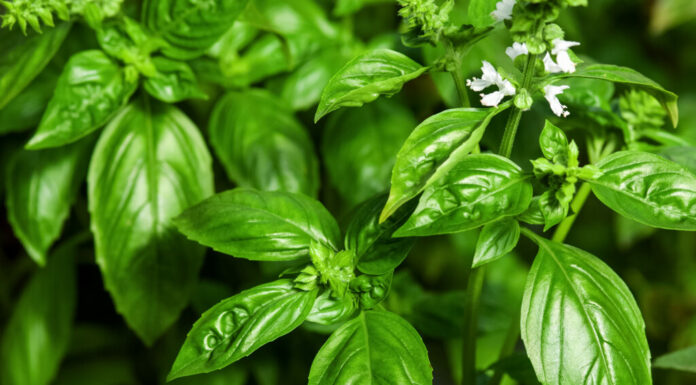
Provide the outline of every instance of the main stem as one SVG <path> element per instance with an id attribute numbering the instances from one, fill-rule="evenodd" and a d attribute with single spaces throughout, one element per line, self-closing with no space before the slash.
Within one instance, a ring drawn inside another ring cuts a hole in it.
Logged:
<path id="1" fill-rule="evenodd" d="M 506 124 L 500 149 L 498 154 L 509 158 L 512 152 L 514 141 L 523 111 L 515 106 L 513 106 Z M 529 54 L 524 68 L 523 79 L 521 87 L 523 89 L 528 89 L 533 78 L 535 63 L 537 56 L 535 55 Z"/>
<path id="2" fill-rule="evenodd" d="M 449 71 L 452 77 L 455 84 L 456 88 L 460 101 L 461 107 L 469 107 L 470 103 L 466 87 L 466 81 L 464 75 L 462 71 L 462 59 L 459 54 L 455 49 L 452 43 L 448 41 L 445 43 L 447 47 L 448 54 L 452 62 L 453 68 Z"/>

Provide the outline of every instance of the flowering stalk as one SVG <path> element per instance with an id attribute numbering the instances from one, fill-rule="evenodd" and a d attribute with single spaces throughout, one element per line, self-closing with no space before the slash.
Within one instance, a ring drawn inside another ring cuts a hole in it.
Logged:
<path id="1" fill-rule="evenodd" d="M 507 122 L 505 128 L 499 154 L 508 158 L 511 154 L 514 141 L 523 110 L 515 106 L 513 106 Z M 535 64 L 537 56 L 533 54 L 529 54 L 524 69 L 524 74 L 522 86 L 522 89 L 528 89 L 531 83 L 534 74 Z"/>

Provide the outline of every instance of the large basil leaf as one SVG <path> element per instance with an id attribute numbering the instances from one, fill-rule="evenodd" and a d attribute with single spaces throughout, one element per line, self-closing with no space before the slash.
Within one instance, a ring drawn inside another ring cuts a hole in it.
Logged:
<path id="1" fill-rule="evenodd" d="M 186 339 L 175 361 L 167 379 L 171 380 L 179 377 L 208 372 L 222 368 L 250 354 L 263 345 L 289 333 L 301 324 L 310 312 L 317 296 L 317 290 L 301 291 L 294 289 L 292 280 L 284 279 L 251 288 L 224 300 L 207 310 L 193 326 Z"/>
<path id="2" fill-rule="evenodd" d="M 38 76 L 4 107 L 0 109 L 0 135 L 12 132 L 24 131 L 37 126 L 46 107 L 54 92 L 57 80 L 60 74 L 60 69 L 56 68 L 58 65 L 49 64 Z"/>
<path id="3" fill-rule="evenodd" d="M 189 238 L 223 253 L 253 260 L 286 261 L 305 259 L 309 254 L 310 243 L 314 240 L 337 251 L 340 233 L 337 223 L 328 211 L 317 201 L 304 195 L 284 192 L 267 192 L 244 188 L 237 188 L 216 195 L 187 210 L 176 219 L 177 228 Z"/>
<path id="4" fill-rule="evenodd" d="M 233 24 L 235 20 L 247 5 L 248 0 L 146 0 L 142 7 L 142 20 L 149 29 L 157 33 L 170 44 L 161 51 L 166 55 L 175 59 L 187 60 L 200 56 L 222 36 Z"/>
<path id="5" fill-rule="evenodd" d="M 207 96 L 198 86 L 196 78 L 192 70 L 186 63 L 169 59 L 162 57 L 156 57 L 152 61 L 157 70 L 157 74 L 146 79 L 143 84 L 146 91 L 155 98 L 168 103 L 174 103 L 193 98 L 202 99 L 207 99 Z"/>
<path id="6" fill-rule="evenodd" d="M 127 106 L 106 128 L 99 139 L 91 161 L 88 176 L 88 192 L 91 227 L 95 239 L 96 259 L 101 269 L 105 284 L 114 301 L 116 308 L 145 343 L 150 344 L 172 324 L 186 305 L 196 281 L 204 249 L 178 234 L 171 224 L 171 218 L 186 208 L 213 194 L 212 162 L 202 137 L 196 127 L 182 112 L 171 106 L 143 98 Z"/>
<path id="7" fill-rule="evenodd" d="M 433 380 L 432 372 L 425 345 L 415 329 L 405 320 L 393 313 L 382 311 L 362 311 L 359 316 L 346 323 L 334 332 L 318 352 L 312 364 L 309 375 L 308 385 L 334 385 L 351 384 L 355 385 L 398 384 L 431 385 Z"/>
<path id="8" fill-rule="evenodd" d="M 398 153 L 392 173 L 390 194 L 381 216 L 381 220 L 385 220 L 399 207 L 417 195 L 424 189 L 446 174 L 460 160 L 471 152 L 479 142 L 489 122 L 495 115 L 506 107 L 502 106 L 497 109 L 488 109 L 462 108 L 446 110 L 428 118 L 415 128 Z"/>
<path id="9" fill-rule="evenodd" d="M 85 136 L 105 124 L 128 100 L 137 87 L 136 79 L 128 79 L 124 70 L 101 51 L 97 50 L 90 50 L 73 55 L 66 65 L 57 83 L 55 92 L 47 107 L 36 132 L 27 145 L 31 149 L 37 149 L 60 146 L 73 142 Z"/>
<path id="10" fill-rule="evenodd" d="M 17 30 L 11 31 L 6 28 L 0 29 L 0 70 L 0 109 L 15 97 L 40 73 L 59 49 L 70 28 L 70 23 L 60 23 L 54 28 L 47 28 L 41 35 L 30 31 L 28 37 L 23 35 Z"/>
<path id="11" fill-rule="evenodd" d="M 0 353 L 0 378 L 3 384 L 22 385 L 46 385 L 50 383 L 57 372 L 61 361 L 68 348 L 76 302 L 76 287 L 74 259 L 74 248 L 66 246 L 58 249 L 49 259 L 46 267 L 36 272 L 22 293 L 4 331 Z"/>
<path id="12" fill-rule="evenodd" d="M 535 237 L 539 250 L 528 276 L 523 299 L 521 319 L 521 333 L 527 352 L 540 382 L 544 384 L 586 384 L 647 385 L 652 384 L 650 369 L 650 354 L 645 334 L 645 326 L 636 302 L 625 284 L 616 273 L 595 256 L 574 247 Z"/>
<path id="13" fill-rule="evenodd" d="M 517 220 L 509 218 L 504 218 L 502 220 L 490 223 L 484 226 L 479 234 L 472 266 L 477 267 L 494 261 L 504 256 L 515 248 L 520 236 L 520 227 Z"/>
<path id="14" fill-rule="evenodd" d="M 333 184 L 347 201 L 354 205 L 383 192 L 388 189 L 390 176 L 396 154 L 416 124 L 415 119 L 409 109 L 392 100 L 380 100 L 359 109 L 342 110 L 330 117 L 323 136 L 322 151 L 329 176 Z"/>
<path id="15" fill-rule="evenodd" d="M 687 348 L 666 354 L 655 359 L 653 366 L 657 368 L 679 370 L 696 373 L 696 346 L 692 346 Z"/>
<path id="16" fill-rule="evenodd" d="M 476 27 L 488 27 L 496 22 L 491 13 L 496 10 L 497 1 L 485 0 L 471 0 L 468 6 L 468 10 L 467 14 L 469 18 L 469 22 Z"/>
<path id="17" fill-rule="evenodd" d="M 357 107 L 375 100 L 381 95 L 391 96 L 399 92 L 405 83 L 420 76 L 427 69 L 401 53 L 386 49 L 376 49 L 358 56 L 351 60 L 332 77 L 324 89 L 315 116 L 315 122 L 323 116 L 342 107 Z"/>
<path id="18" fill-rule="evenodd" d="M 386 200 L 386 196 L 382 195 L 369 200 L 358 207 L 353 215 L 352 219 L 348 225 L 344 241 L 345 249 L 354 251 L 358 269 L 365 274 L 382 275 L 394 270 L 407 256 L 415 242 L 414 238 L 392 238 L 393 232 L 404 223 L 412 211 L 414 205 L 407 205 L 383 223 L 379 223 L 379 214 Z"/>
<path id="19" fill-rule="evenodd" d="M 414 212 L 405 224 L 395 232 L 394 236 L 420 236 L 452 233 L 470 230 L 505 217 L 521 214 L 529 207 L 532 197 L 532 186 L 529 179 L 515 163 L 501 156 L 489 154 L 479 154 L 468 156 L 455 165 L 448 173 L 424 191 Z"/>
<path id="20" fill-rule="evenodd" d="M 636 71 L 630 68 L 612 65 L 600 64 L 580 65 L 575 72 L 553 76 L 553 78 L 579 77 L 584 78 L 599 79 L 634 87 L 640 88 L 650 93 L 661 102 L 670 117 L 672 123 L 676 128 L 678 121 L 678 114 L 677 95 L 665 89 L 657 83 Z"/>
<path id="21" fill-rule="evenodd" d="M 613 210 L 628 218 L 653 227 L 678 230 L 696 230 L 696 176 L 683 166 L 653 154 L 634 151 L 620 151 L 602 159 L 597 165 L 602 173 L 596 179 L 588 180 L 592 186 L 592 191 L 602 202 Z"/>
<path id="22" fill-rule="evenodd" d="M 94 141 L 89 137 L 74 144 L 59 148 L 36 151 L 22 150 L 17 153 L 8 168 L 7 181 L 7 198 L 8 218 L 16 235 L 22 243 L 28 254 L 41 266 L 45 264 L 47 251 L 58 237 L 80 186 L 86 173 L 87 163 Z"/>
<path id="23" fill-rule="evenodd" d="M 210 140 L 229 177 L 240 186 L 256 188 L 262 190 L 279 190 L 291 192 L 300 192 L 310 196 L 316 196 L 319 187 L 318 164 L 312 141 L 304 128 L 293 115 L 293 112 L 266 90 L 254 89 L 240 92 L 229 92 L 218 102 L 210 118 L 209 130 Z"/>

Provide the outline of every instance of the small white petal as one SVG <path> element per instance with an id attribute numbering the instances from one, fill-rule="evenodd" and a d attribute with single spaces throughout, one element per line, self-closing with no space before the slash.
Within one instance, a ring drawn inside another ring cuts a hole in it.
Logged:
<path id="1" fill-rule="evenodd" d="M 483 74 L 482 79 L 487 81 L 493 84 L 502 81 L 502 77 L 496 70 L 494 66 L 490 63 L 484 60 L 483 64 L 481 69 Z"/>
<path id="2" fill-rule="evenodd" d="M 516 91 L 515 87 L 514 87 L 510 81 L 506 80 L 503 81 L 497 84 L 499 91 L 503 93 L 504 95 L 509 96 L 515 95 Z"/>
<path id="3" fill-rule="evenodd" d="M 556 58 L 558 65 L 563 72 L 567 73 L 571 73 L 575 72 L 576 68 L 576 64 L 572 60 L 569 55 L 567 51 L 563 51 L 557 54 Z"/>
<path id="4" fill-rule="evenodd" d="M 563 72 L 563 69 L 553 60 L 548 52 L 547 52 L 544 58 L 543 57 L 543 62 L 545 70 L 550 73 L 556 73 Z"/>
<path id="5" fill-rule="evenodd" d="M 527 47 L 525 43 L 522 43 L 514 42 L 512 46 L 507 48 L 506 49 L 505 53 L 514 61 L 517 56 L 521 55 L 527 55 L 528 51 Z"/>
<path id="6" fill-rule="evenodd" d="M 516 0 L 502 0 L 496 3 L 496 10 L 492 11 L 491 16 L 497 21 L 501 21 L 511 19 L 513 10 Z"/>
<path id="7" fill-rule="evenodd" d="M 571 47 L 580 45 L 580 43 L 578 42 L 570 41 L 566 41 L 562 39 L 554 39 L 552 42 L 553 48 L 551 53 L 556 56 L 558 53 L 567 51 Z"/>
<path id="8" fill-rule="evenodd" d="M 481 94 L 481 104 L 485 106 L 493 107 L 497 107 L 504 97 L 506 95 L 502 92 L 500 91 L 496 91 L 488 94 Z"/>
<path id="9" fill-rule="evenodd" d="M 551 85 L 547 85 L 544 90 L 545 97 L 549 104 L 551 109 L 554 114 L 560 117 L 566 117 L 570 114 L 567 110 L 567 106 L 561 104 L 557 96 L 570 87 L 566 85 L 557 86 Z"/>
<path id="10" fill-rule="evenodd" d="M 482 90 L 494 84 L 490 82 L 482 79 L 476 78 L 475 77 L 471 80 L 467 80 L 467 86 L 471 88 L 472 90 L 477 92 Z"/>

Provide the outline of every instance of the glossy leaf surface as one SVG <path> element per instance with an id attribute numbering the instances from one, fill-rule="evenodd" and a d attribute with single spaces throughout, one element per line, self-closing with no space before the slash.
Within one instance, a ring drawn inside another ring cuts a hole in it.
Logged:
<path id="1" fill-rule="evenodd" d="M 143 84 L 146 91 L 155 98 L 168 103 L 174 103 L 189 99 L 207 99 L 207 95 L 199 88 L 194 74 L 190 67 L 185 63 L 161 57 L 155 57 L 153 62 L 158 72 L 155 76 L 147 78 Z"/>
<path id="2" fill-rule="evenodd" d="M 37 149 L 60 146 L 73 142 L 89 134 L 106 123 L 125 105 L 137 86 L 135 79 L 127 79 L 125 71 L 101 51 L 91 50 L 78 53 L 71 57 L 58 80 L 55 92 L 47 107 L 36 132 L 27 145 L 31 149 Z"/>
<path id="3" fill-rule="evenodd" d="M 577 248 L 535 237 L 539 250 L 528 276 L 522 305 L 521 326 L 521 335 L 537 376 L 542 384 L 607 384 L 626 385 L 651 384 L 650 359 L 643 319 L 632 295 L 620 277 L 598 258 Z"/>
<path id="4" fill-rule="evenodd" d="M 301 291 L 294 289 L 292 280 L 286 279 L 260 285 L 223 300 L 205 312 L 189 332 L 168 376 L 168 380 L 190 375 L 209 372 L 226 366 L 250 354 L 260 347 L 290 332 L 302 323 L 311 310 L 317 295 L 317 291 Z"/>
<path id="5" fill-rule="evenodd" d="M 385 206 L 380 219 L 384 220 L 403 204 L 417 195 L 444 175 L 460 160 L 471 152 L 479 142 L 491 118 L 502 109 L 488 109 L 460 108 L 446 110 L 428 118 L 415 128 L 398 152 L 391 178 L 391 188 L 388 201 Z"/>
<path id="6" fill-rule="evenodd" d="M 475 254 L 473 261 L 473 267 L 477 267 L 496 260 L 504 256 L 515 248 L 520 236 L 520 227 L 518 221 L 514 219 L 507 218 L 502 220 L 490 223 L 483 227 L 477 241 Z"/>
<path id="7" fill-rule="evenodd" d="M 267 192 L 244 188 L 238 188 L 218 194 L 187 210 L 176 219 L 177 228 L 189 238 L 216 250 L 236 257 L 256 260 L 287 261 L 304 259 L 308 256 L 310 245 L 313 239 L 334 250 L 338 250 L 340 235 L 337 223 L 328 211 L 317 201 L 304 195 L 284 192 Z"/>
<path id="8" fill-rule="evenodd" d="M 414 212 L 405 224 L 395 232 L 394 236 L 420 236 L 460 232 L 476 228 L 504 217 L 518 215 L 527 210 L 532 198 L 532 185 L 519 167 L 513 162 L 501 156 L 489 154 L 479 154 L 468 156 L 455 165 L 449 172 L 424 191 Z"/>
<path id="9" fill-rule="evenodd" d="M 46 266 L 36 272 L 23 291 L 6 326 L 3 331 L 2 344 L 0 352 L 0 378 L 3 384 L 22 385 L 48 385 L 56 374 L 62 359 L 68 348 L 76 302 L 76 285 L 74 259 L 74 249 L 70 247 L 63 247 L 50 256 Z"/>
<path id="10" fill-rule="evenodd" d="M 630 68 L 612 65 L 602 64 L 592 64 L 588 65 L 579 66 L 575 72 L 567 74 L 558 75 L 558 77 L 578 77 L 605 80 L 630 86 L 640 88 L 650 93 L 660 101 L 669 115 L 672 123 L 676 128 L 678 121 L 678 116 L 677 95 L 665 89 L 657 83 L 638 72 Z"/>
<path id="11" fill-rule="evenodd" d="M 393 313 L 382 311 L 362 311 L 360 315 L 342 326 L 332 334 L 316 355 L 309 374 L 309 385 L 378 385 L 399 384 L 432 385 L 432 371 L 425 346 L 421 338 L 413 327 L 400 317 Z"/>
<path id="12" fill-rule="evenodd" d="M 230 178 L 241 186 L 271 191 L 276 190 L 301 193 L 316 197 L 319 186 L 318 165 L 313 144 L 306 130 L 293 115 L 292 111 L 273 95 L 264 90 L 253 89 L 239 92 L 228 92 L 217 104 L 210 118 L 209 131 L 212 146 Z"/>
<path id="13" fill-rule="evenodd" d="M 222 36 L 233 24 L 235 20 L 247 5 L 248 0 L 146 0 L 142 7 L 142 21 L 151 30 L 157 33 L 171 45 L 163 49 L 163 53 L 171 58 L 185 60 L 200 56 Z"/>
<path id="14" fill-rule="evenodd" d="M 19 150 L 9 167 L 7 177 L 7 198 L 8 218 L 15 234 L 19 238 L 30 257 L 40 265 L 45 265 L 48 250 L 59 235 L 86 174 L 87 165 L 94 141 L 89 137 L 74 144 L 59 148 L 36 151 Z"/>
<path id="15" fill-rule="evenodd" d="M 47 29 L 44 33 L 38 34 L 30 31 L 29 36 L 23 36 L 19 30 L 10 31 L 6 28 L 0 29 L 0 69 L 0 108 L 2 108 L 16 96 L 41 72 L 58 50 L 70 29 L 70 23 L 60 23 L 54 28 Z"/>
<path id="16" fill-rule="evenodd" d="M 147 99 L 141 99 L 129 105 L 112 121 L 101 135 L 90 164 L 88 179 L 88 192 L 91 227 L 95 239 L 96 259 L 101 269 L 105 284 L 113 299 L 117 310 L 146 344 L 150 344 L 172 324 L 186 304 L 195 283 L 202 260 L 203 249 L 179 235 L 170 220 L 188 207 L 213 194 L 213 182 L 210 157 L 202 137 L 193 123 L 176 108 Z"/>
<path id="17" fill-rule="evenodd" d="M 384 99 L 357 109 L 348 109 L 339 111 L 329 118 L 323 137 L 322 151 L 326 167 L 333 185 L 337 187 L 342 197 L 353 205 L 386 191 L 389 187 L 390 177 L 397 153 L 416 123 L 412 113 L 405 107 L 395 101 Z"/>
<path id="18" fill-rule="evenodd" d="M 427 69 L 401 53 L 386 49 L 376 49 L 365 53 L 351 60 L 332 77 L 324 89 L 315 116 L 315 122 L 325 115 L 342 107 L 357 107 L 375 100 L 381 95 L 391 96 L 399 92 L 405 83 L 420 76 Z"/>
<path id="19" fill-rule="evenodd" d="M 0 109 L 0 135 L 12 132 L 17 132 L 35 128 L 39 124 L 42 115 L 49 101 L 53 95 L 58 77 L 60 73 L 58 66 L 49 64 L 37 77 L 6 105 Z"/>
<path id="20" fill-rule="evenodd" d="M 626 217 L 641 223 L 660 228 L 679 230 L 696 230 L 696 176 L 683 166 L 653 154 L 634 151 L 620 151 L 605 158 L 597 164 L 602 174 L 594 180 L 590 180 L 594 194 L 608 207 Z"/>
<path id="21" fill-rule="evenodd" d="M 371 199 L 357 207 L 347 228 L 344 241 L 346 249 L 354 251 L 358 269 L 365 274 L 380 275 L 394 270 L 408 255 L 415 241 L 411 238 L 392 238 L 393 232 L 402 225 L 411 213 L 414 205 L 406 205 L 394 215 L 382 223 L 379 223 L 379 215 L 387 197 L 382 195 Z"/>

